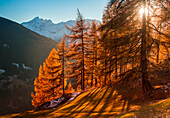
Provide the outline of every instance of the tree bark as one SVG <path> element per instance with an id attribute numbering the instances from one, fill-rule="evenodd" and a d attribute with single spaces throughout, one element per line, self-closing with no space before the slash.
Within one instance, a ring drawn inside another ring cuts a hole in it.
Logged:
<path id="1" fill-rule="evenodd" d="M 151 92 L 153 89 L 153 88 L 150 82 L 149 83 L 149 79 L 147 69 L 148 68 L 147 61 L 147 57 L 146 42 L 146 9 L 145 11 L 146 7 L 146 0 L 143 0 L 143 4 L 144 10 L 142 22 L 143 26 L 142 27 L 142 34 L 141 49 L 141 64 L 140 64 L 142 76 L 142 85 L 143 95 L 144 95 Z"/>
<path id="2" fill-rule="evenodd" d="M 106 57 L 107 59 L 106 54 L 106 48 L 105 50 L 104 54 L 105 52 L 104 63 L 105 68 L 104 72 L 105 76 L 104 80 L 104 84 L 106 87 L 107 74 L 107 62 Z"/>
<path id="3" fill-rule="evenodd" d="M 65 96 L 64 85 L 64 54 L 65 48 L 64 50 L 65 43 L 63 41 L 63 60 L 62 58 L 63 63 L 62 72 L 63 80 L 62 84 L 63 83 L 62 87 L 63 89 L 63 96 Z"/>
<path id="4" fill-rule="evenodd" d="M 95 86 L 97 86 L 97 41 L 95 41 Z"/>
<path id="5" fill-rule="evenodd" d="M 117 69 L 118 71 L 117 65 L 118 67 L 117 62 L 117 48 L 115 48 L 115 56 L 116 54 L 115 59 L 115 72 L 116 76 L 115 74 L 115 79 L 119 78 L 118 77 L 118 73 Z"/>
<path id="6" fill-rule="evenodd" d="M 85 81 L 84 78 L 84 43 L 83 34 L 84 36 L 83 32 L 83 28 L 82 29 L 82 78 L 83 76 L 82 80 L 83 78 L 82 83 L 82 89 L 84 90 L 85 87 L 84 82 Z M 82 23 L 82 27 L 83 27 L 83 25 Z M 82 22 L 83 24 L 83 21 L 81 21 Z"/>
<path id="7" fill-rule="evenodd" d="M 95 52 L 94 47 L 94 43 L 93 46 L 93 58 L 92 65 L 92 69 L 91 82 L 91 88 L 93 85 L 93 76 L 94 72 L 93 74 L 95 64 L 93 63 L 95 63 L 94 60 L 95 56 L 94 58 L 95 53 L 94 55 Z"/>

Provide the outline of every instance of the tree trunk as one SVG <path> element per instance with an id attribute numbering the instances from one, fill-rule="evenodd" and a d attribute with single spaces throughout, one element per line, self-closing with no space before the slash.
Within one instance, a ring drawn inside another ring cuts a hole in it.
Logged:
<path id="1" fill-rule="evenodd" d="M 81 71 L 81 89 L 83 89 L 83 83 L 82 85 L 83 81 L 82 70 Z"/>
<path id="2" fill-rule="evenodd" d="M 142 30 L 142 34 L 141 49 L 141 64 L 140 64 L 142 76 L 142 85 L 143 93 L 144 95 L 150 93 L 153 89 L 152 85 L 151 84 L 148 79 L 149 79 L 147 69 L 148 65 L 147 64 L 147 59 L 146 44 L 146 12 L 145 10 L 146 6 L 146 2 L 147 1 L 143 0 L 143 4 L 144 10 L 142 22 L 143 23 Z"/>
<path id="3" fill-rule="evenodd" d="M 105 68 L 105 69 L 104 72 L 105 72 L 104 75 L 105 73 L 104 84 L 106 87 L 107 74 L 107 66 L 106 53 L 106 48 L 104 54 L 105 52 L 105 58 L 104 62 L 105 66 L 104 64 Z"/>
<path id="4" fill-rule="evenodd" d="M 63 85 L 62 84 L 63 91 L 63 96 L 65 96 L 64 85 L 64 53 L 65 49 L 64 51 L 64 45 L 65 45 L 63 41 L 63 61 L 62 59 L 63 63 L 62 72 L 63 79 L 63 83 L 62 81 Z"/>
<path id="5" fill-rule="evenodd" d="M 83 76 L 82 80 L 83 78 L 82 83 L 82 89 L 84 90 L 85 87 L 84 82 L 85 81 L 84 78 L 84 41 L 83 37 L 84 33 L 83 35 L 83 28 L 82 30 L 82 78 Z M 83 23 L 82 26 L 83 27 Z"/>
<path id="6" fill-rule="evenodd" d="M 111 52 L 109 50 L 109 84 L 111 84 Z"/>
<path id="7" fill-rule="evenodd" d="M 116 73 L 115 78 L 116 80 L 118 77 L 118 72 L 117 69 L 118 71 L 117 65 L 118 67 L 117 62 L 117 51 L 116 53 L 117 49 L 116 47 L 115 50 L 115 75 Z"/>
<path id="8" fill-rule="evenodd" d="M 158 41 L 159 39 L 159 41 L 157 45 L 157 63 L 159 63 L 159 56 L 160 44 L 161 34 L 159 33 Z M 160 26 L 160 33 L 161 31 L 161 24 Z"/>
<path id="9" fill-rule="evenodd" d="M 97 86 L 97 41 L 95 41 L 95 86 Z"/>
<path id="10" fill-rule="evenodd" d="M 95 63 L 94 60 L 95 56 L 94 58 L 95 53 L 94 55 L 95 51 L 94 50 L 94 43 L 93 46 L 93 58 L 92 65 L 92 69 L 91 82 L 91 88 L 93 85 L 93 73 L 95 64 L 93 63 Z"/>
<path id="11" fill-rule="evenodd" d="M 93 54 L 93 58 L 92 67 L 91 80 L 91 88 L 93 85 L 93 77 L 94 65 L 94 51 Z"/>

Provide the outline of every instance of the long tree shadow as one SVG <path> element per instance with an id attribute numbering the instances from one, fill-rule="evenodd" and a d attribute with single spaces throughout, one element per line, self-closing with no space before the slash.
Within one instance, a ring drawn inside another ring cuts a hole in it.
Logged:
<path id="1" fill-rule="evenodd" d="M 114 101 L 110 110 L 110 112 L 112 112 L 114 107 L 115 107 L 115 103 Z M 118 95 L 116 94 L 115 93 L 112 99 L 115 100 L 117 99 Z"/>
<path id="2" fill-rule="evenodd" d="M 104 104 L 100 111 L 99 110 L 99 114 L 95 117 L 97 118 L 101 116 L 104 111 L 107 107 L 109 103 L 109 99 L 110 99 L 114 91 L 114 89 L 111 89 L 111 91 L 106 99 Z"/>
<path id="3" fill-rule="evenodd" d="M 122 110 L 122 114 L 125 108 L 126 102 L 128 100 L 125 99 L 123 103 Z"/>
<path id="4" fill-rule="evenodd" d="M 84 97 L 77 102 L 76 103 L 75 105 L 72 105 L 70 107 L 67 107 L 65 109 L 62 109 L 62 111 L 66 110 L 70 112 L 73 108 L 76 108 L 75 110 L 70 113 L 69 115 L 71 117 L 72 114 L 76 112 L 77 109 L 79 109 L 83 104 L 86 103 L 89 99 L 90 98 L 98 94 L 97 94 L 101 89 L 95 89 L 88 93 L 89 94 Z M 65 117 L 65 115 L 60 115 L 60 117 Z M 72 101 L 73 102 L 73 101 Z M 76 107 L 77 107 L 77 108 Z"/>
<path id="5" fill-rule="evenodd" d="M 127 112 L 129 111 L 130 107 L 130 100 L 124 99 L 123 105 L 122 108 L 122 113 Z M 126 110 L 125 108 L 126 106 Z"/>
<path id="6" fill-rule="evenodd" d="M 95 93 L 90 95 L 87 99 L 87 100 L 80 104 L 79 107 L 76 108 L 70 115 L 74 114 L 82 105 L 88 101 L 89 101 L 88 105 L 92 99 L 101 91 L 101 89 L 99 90 Z M 79 112 L 78 110 L 78 113 L 82 111 L 81 109 Z M 86 104 L 86 106 L 87 106 L 87 105 Z"/>
<path id="7" fill-rule="evenodd" d="M 107 88 L 102 96 L 98 101 L 96 105 L 94 107 L 85 117 L 88 117 L 96 108 L 99 104 L 106 94 L 109 88 Z"/>
<path id="8" fill-rule="evenodd" d="M 96 89 L 95 89 L 91 91 L 86 95 L 77 101 L 75 105 L 71 105 L 70 107 L 65 107 L 67 108 L 62 109 L 63 111 L 68 110 L 69 110 L 69 111 L 83 103 L 83 102 L 87 100 L 87 98 L 88 98 L 94 93 L 98 90 Z M 75 99 L 68 104 L 71 104 L 77 99 Z"/>
<path id="9" fill-rule="evenodd" d="M 32 112 L 25 112 L 19 115 L 13 116 L 16 117 L 21 117 L 26 118 L 39 117 L 43 116 L 44 117 L 50 114 L 51 113 L 55 112 L 56 110 L 61 108 L 64 106 L 62 105 L 58 105 L 58 106 L 54 108 L 56 109 L 51 109 L 43 110 Z M 74 105 L 70 107 L 65 108 L 68 109 L 70 109 L 75 108 L 78 104 L 79 106 L 79 103 L 83 102 L 85 99 L 86 101 L 86 99 L 89 95 L 94 93 L 94 91 L 95 93 L 97 89 L 93 89 L 93 90 L 89 92 L 86 96 L 79 100 L 78 101 L 76 105 L 74 107 Z M 71 101 L 71 102 L 64 104 L 66 105 L 71 103 L 72 102 L 74 101 Z"/>
<path id="10" fill-rule="evenodd" d="M 78 114 L 73 117 L 75 117 L 80 113 L 82 113 L 82 112 L 85 108 L 91 104 L 90 100 L 91 101 L 93 101 L 93 100 L 95 97 L 101 90 L 99 91 L 92 96 L 89 101 L 89 102 L 85 107 L 75 113 L 79 113 Z"/>
<path id="11" fill-rule="evenodd" d="M 29 111 L 25 112 L 18 115 L 11 117 L 14 118 L 20 118 L 18 117 L 23 118 L 29 118 L 38 117 L 45 116 L 53 112 L 57 109 L 61 108 L 63 106 L 61 105 L 57 106 L 55 109 L 51 109 L 36 111 L 31 112 Z"/>
<path id="12" fill-rule="evenodd" d="M 120 106 L 121 109 L 117 112 L 120 113 L 129 112 L 130 111 L 130 107 L 131 105 L 135 105 L 137 104 L 133 104 L 132 100 L 133 102 L 133 95 L 130 95 L 133 93 L 134 95 L 133 91 L 132 93 L 126 92 L 130 90 L 123 90 L 125 89 L 121 90 L 113 87 L 114 90 L 117 91 L 117 96 L 115 96 L 115 100 L 117 101 L 113 102 L 112 106 L 110 110 L 110 112 L 115 110 L 113 109 L 116 108 L 118 106 Z M 122 105 L 122 109 L 121 107 Z"/>

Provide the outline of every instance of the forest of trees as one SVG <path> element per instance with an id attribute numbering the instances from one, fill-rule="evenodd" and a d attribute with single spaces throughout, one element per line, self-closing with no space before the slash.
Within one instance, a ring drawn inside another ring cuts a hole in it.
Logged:
<path id="1" fill-rule="evenodd" d="M 152 77 L 152 72 L 157 65 L 166 59 L 169 59 L 169 48 L 170 40 L 169 23 L 170 3 L 166 0 L 156 1 L 158 0 L 111 0 L 105 7 L 103 15 L 102 23 L 98 24 L 95 20 L 88 22 L 84 19 L 79 10 L 75 26 L 71 27 L 65 26 L 70 31 L 70 35 L 65 35 L 62 40 L 57 46 L 57 50 L 53 49 L 44 63 L 39 69 L 39 74 L 38 78 L 35 78 L 34 85 L 35 94 L 32 93 L 33 100 L 32 101 L 33 106 L 38 107 L 44 103 L 55 99 L 61 96 L 65 96 L 66 92 L 65 89 L 70 89 L 73 93 L 72 86 L 77 90 L 84 90 L 93 87 L 115 86 L 122 83 L 128 82 L 136 86 L 140 86 L 144 96 L 147 95 L 154 91 L 154 87 L 150 81 Z M 75 81 L 73 85 L 69 84 L 70 85 L 66 88 L 65 78 Z"/>

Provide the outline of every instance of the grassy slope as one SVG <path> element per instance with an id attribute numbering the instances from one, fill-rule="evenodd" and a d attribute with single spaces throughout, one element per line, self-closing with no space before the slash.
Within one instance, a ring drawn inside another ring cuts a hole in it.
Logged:
<path id="1" fill-rule="evenodd" d="M 38 111 L 36 112 L 30 111 L 22 113 L 6 115 L 4 118 L 7 117 L 25 117 L 23 118 L 30 117 L 58 117 L 67 117 L 71 118 L 72 117 L 88 117 L 86 118 L 93 117 L 97 118 L 100 117 L 134 117 L 136 116 L 140 118 L 153 117 L 153 116 L 164 117 L 166 118 L 166 116 L 170 115 L 170 98 L 156 102 L 151 104 L 150 101 L 148 105 L 143 106 L 144 104 L 133 104 L 127 100 L 123 99 L 122 100 L 122 95 L 121 95 L 115 90 L 111 88 L 99 88 L 91 90 L 90 90 L 79 95 L 76 99 L 72 101 L 59 106 L 53 109 Z"/>

